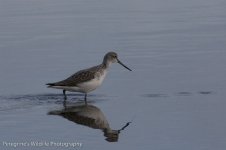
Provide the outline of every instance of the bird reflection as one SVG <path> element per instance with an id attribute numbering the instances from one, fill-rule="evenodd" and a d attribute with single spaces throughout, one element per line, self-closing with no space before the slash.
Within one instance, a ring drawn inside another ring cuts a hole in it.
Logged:
<path id="1" fill-rule="evenodd" d="M 120 132 L 126 128 L 131 122 L 126 123 L 121 129 L 117 130 L 112 130 L 105 116 L 101 110 L 97 107 L 93 105 L 89 104 L 79 104 L 79 103 L 68 106 L 67 105 L 65 101 L 64 105 L 64 109 L 51 111 L 47 114 L 52 115 L 58 115 L 63 117 L 77 124 L 83 125 L 91 128 L 98 129 L 102 130 L 104 134 L 105 138 L 106 136 L 105 140 L 109 142 L 117 142 L 119 137 Z"/>

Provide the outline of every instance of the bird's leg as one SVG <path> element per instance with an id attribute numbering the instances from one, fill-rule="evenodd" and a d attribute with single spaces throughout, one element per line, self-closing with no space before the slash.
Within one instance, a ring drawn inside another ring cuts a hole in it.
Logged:
<path id="1" fill-rule="evenodd" d="M 64 100 L 67 100 L 66 91 L 67 90 L 63 90 Z"/>
<path id="2" fill-rule="evenodd" d="M 85 104 L 86 106 L 87 104 L 87 93 L 85 93 L 85 98 L 84 96 Z"/>

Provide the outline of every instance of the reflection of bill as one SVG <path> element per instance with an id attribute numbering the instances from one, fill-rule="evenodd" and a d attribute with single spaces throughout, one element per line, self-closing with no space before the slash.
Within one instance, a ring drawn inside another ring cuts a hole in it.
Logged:
<path id="1" fill-rule="evenodd" d="M 119 137 L 120 132 L 126 128 L 131 122 L 126 123 L 121 129 L 117 130 L 112 130 L 106 118 L 101 110 L 97 107 L 93 105 L 88 104 L 86 105 L 80 105 L 66 106 L 65 104 L 65 108 L 61 110 L 50 111 L 48 114 L 51 115 L 58 115 L 63 117 L 78 124 L 90 127 L 95 129 L 99 129 L 103 131 L 107 141 L 112 142 L 117 142 Z"/>

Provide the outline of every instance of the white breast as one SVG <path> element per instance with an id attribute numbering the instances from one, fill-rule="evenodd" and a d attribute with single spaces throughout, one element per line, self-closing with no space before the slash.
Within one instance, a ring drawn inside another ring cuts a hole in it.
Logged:
<path id="1" fill-rule="evenodd" d="M 95 75 L 95 78 L 89 81 L 79 84 L 78 85 L 78 86 L 82 92 L 87 93 L 94 90 L 101 85 L 105 77 L 106 77 L 107 71 L 104 71 L 102 74 L 98 73 Z"/>

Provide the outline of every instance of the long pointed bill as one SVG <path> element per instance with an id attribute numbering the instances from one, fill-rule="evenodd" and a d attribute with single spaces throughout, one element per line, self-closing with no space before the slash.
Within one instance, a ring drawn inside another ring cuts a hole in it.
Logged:
<path id="1" fill-rule="evenodd" d="M 131 69 L 126 66 L 119 60 L 118 59 L 118 63 L 130 71 L 133 71 Z"/>

